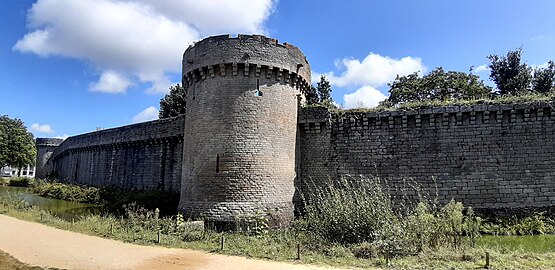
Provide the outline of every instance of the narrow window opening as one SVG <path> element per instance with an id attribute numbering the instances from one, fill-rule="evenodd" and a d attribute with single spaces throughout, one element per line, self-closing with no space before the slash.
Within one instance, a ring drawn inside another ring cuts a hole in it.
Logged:
<path id="1" fill-rule="evenodd" d="M 261 97 L 263 95 L 261 91 L 260 90 L 260 83 L 258 78 L 256 81 L 256 89 L 255 96 L 257 97 Z"/>
<path id="2" fill-rule="evenodd" d="M 216 173 L 219 173 L 220 171 L 220 165 L 219 167 L 220 163 L 220 159 L 219 154 L 217 154 L 216 161 Z"/>

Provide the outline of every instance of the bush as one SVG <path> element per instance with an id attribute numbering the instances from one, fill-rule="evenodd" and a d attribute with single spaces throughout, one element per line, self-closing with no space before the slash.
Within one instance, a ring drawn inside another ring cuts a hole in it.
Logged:
<path id="1" fill-rule="evenodd" d="M 70 201 L 82 203 L 97 204 L 104 204 L 106 201 L 101 198 L 100 189 L 95 187 L 85 187 L 73 185 L 64 184 L 55 182 L 48 182 L 43 180 L 39 180 L 34 183 L 32 187 L 32 192 L 40 196 L 44 197 L 57 199 Z"/>
<path id="2" fill-rule="evenodd" d="M 21 187 L 28 187 L 32 185 L 34 181 L 34 179 L 33 178 L 23 177 L 11 177 L 7 179 L 8 186 Z"/>
<path id="3" fill-rule="evenodd" d="M 306 200 L 306 206 L 305 225 L 307 230 L 315 234 L 323 242 L 350 245 L 354 255 L 358 257 L 369 257 L 373 254 L 396 255 L 405 255 L 414 254 L 426 249 L 433 249 L 441 247 L 451 247 L 456 248 L 468 243 L 463 241 L 463 236 L 470 236 L 467 238 L 473 245 L 481 221 L 473 215 L 473 211 L 469 208 L 466 215 L 462 214 L 465 210 L 461 202 L 452 201 L 440 208 L 435 207 L 433 203 L 420 195 L 421 201 L 414 207 L 404 206 L 394 207 L 391 196 L 384 189 L 379 179 L 343 179 L 327 186 L 316 188 L 315 192 Z"/>

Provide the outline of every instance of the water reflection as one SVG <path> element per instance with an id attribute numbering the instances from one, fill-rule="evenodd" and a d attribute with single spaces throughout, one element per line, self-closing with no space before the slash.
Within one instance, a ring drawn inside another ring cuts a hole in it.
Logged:
<path id="1" fill-rule="evenodd" d="M 68 221 L 72 219 L 78 220 L 83 216 L 94 214 L 100 214 L 103 209 L 102 207 L 90 204 L 79 203 L 61 200 L 46 198 L 38 196 L 30 192 L 29 188 L 2 186 L 0 186 L 0 195 L 7 193 L 16 194 L 17 197 L 32 205 L 51 212 L 57 216 Z"/>

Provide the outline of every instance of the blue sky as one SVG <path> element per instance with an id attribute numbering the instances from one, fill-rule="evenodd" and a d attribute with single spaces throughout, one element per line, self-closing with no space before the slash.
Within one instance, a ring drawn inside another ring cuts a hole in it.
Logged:
<path id="1" fill-rule="evenodd" d="M 333 99 L 344 107 L 371 106 L 387 96 L 387 84 L 398 74 L 403 75 L 417 71 L 426 72 L 440 66 L 448 70 L 468 71 L 473 65 L 476 73 L 486 80 L 489 72 L 482 67 L 488 64 L 487 54 L 503 54 L 522 45 L 524 60 L 531 66 L 541 65 L 555 58 L 555 0 L 463 0 L 459 1 L 429 0 L 418 1 L 382 0 L 371 1 L 217 0 L 165 0 L 10 0 L 4 2 L 0 11 L 0 114 L 21 118 L 37 137 L 64 137 L 91 131 L 98 127 L 108 128 L 156 118 L 159 101 L 170 84 L 180 82 L 181 54 L 191 42 L 212 35 L 227 33 L 260 33 L 299 46 L 309 59 L 315 78 L 323 73 L 333 82 Z"/>

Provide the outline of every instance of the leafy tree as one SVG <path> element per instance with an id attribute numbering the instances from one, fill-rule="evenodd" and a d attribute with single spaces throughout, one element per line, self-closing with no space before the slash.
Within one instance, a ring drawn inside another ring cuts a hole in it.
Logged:
<path id="1" fill-rule="evenodd" d="M 33 135 L 29 132 L 27 130 L 23 122 L 19 118 L 12 119 L 5 115 L 0 117 L 0 167 L 9 166 L 17 168 L 21 168 L 28 165 L 34 165 L 36 158 L 36 149 Z"/>
<path id="2" fill-rule="evenodd" d="M 159 117 L 160 119 L 165 118 L 177 116 L 185 113 L 186 105 L 186 93 L 184 88 L 178 84 L 170 87 L 170 92 L 163 97 L 160 101 L 160 106 Z"/>
<path id="3" fill-rule="evenodd" d="M 498 93 L 502 95 L 516 95 L 528 91 L 532 77 L 531 74 L 531 70 L 525 63 L 521 63 L 522 48 L 519 48 L 513 51 L 509 51 L 506 56 L 492 55 L 488 56 L 490 63 L 489 67 L 491 71 L 489 76 L 496 84 L 498 89 Z"/>
<path id="4" fill-rule="evenodd" d="M 484 84 L 477 75 L 454 71 L 445 72 L 443 68 L 439 67 L 422 77 L 419 77 L 418 72 L 404 76 L 397 76 L 395 80 L 389 84 L 390 88 L 390 97 L 381 105 L 393 106 L 409 102 L 439 100 L 443 101 L 448 100 L 474 99 L 479 98 L 490 97 L 492 89 Z"/>
<path id="5" fill-rule="evenodd" d="M 535 69 L 532 81 L 532 90 L 536 92 L 543 93 L 547 93 L 555 91 L 555 62 L 549 61 L 546 68 L 539 68 Z"/>

